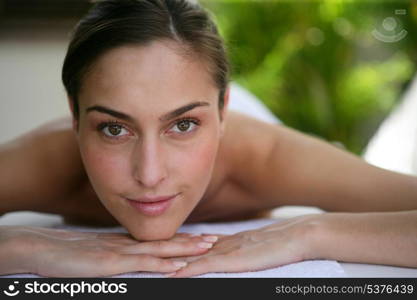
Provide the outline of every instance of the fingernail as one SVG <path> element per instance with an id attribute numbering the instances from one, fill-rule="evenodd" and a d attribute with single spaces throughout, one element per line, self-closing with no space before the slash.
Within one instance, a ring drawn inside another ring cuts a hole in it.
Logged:
<path id="1" fill-rule="evenodd" d="M 212 243 L 200 242 L 202 243 L 198 243 L 198 247 L 203 248 L 212 248 L 213 244 Z"/>
<path id="2" fill-rule="evenodd" d="M 175 272 L 171 272 L 173 273 L 169 273 L 165 274 L 165 277 L 171 277 L 176 275 L 178 273 Z"/>
<path id="3" fill-rule="evenodd" d="M 181 268 L 186 266 L 187 264 L 187 262 L 183 261 L 176 261 L 172 263 L 178 268 Z"/>
<path id="4" fill-rule="evenodd" d="M 216 236 L 206 236 L 208 237 L 203 237 L 203 240 L 207 242 L 212 242 L 212 243 L 217 241 L 218 239 L 218 237 Z"/>

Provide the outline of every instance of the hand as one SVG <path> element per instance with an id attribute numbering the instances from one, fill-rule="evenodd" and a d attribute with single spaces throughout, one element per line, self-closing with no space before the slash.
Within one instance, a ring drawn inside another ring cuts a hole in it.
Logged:
<path id="1" fill-rule="evenodd" d="M 226 235 L 214 234 L 220 238 L 210 251 L 202 255 L 198 256 L 183 258 L 189 265 L 177 271 L 166 275 L 169 277 L 188 277 L 211 272 L 244 272 L 261 270 L 304 260 L 311 258 L 310 250 L 309 237 L 312 234 L 311 229 L 313 223 L 309 222 L 311 216 L 301 216 L 267 226 L 259 229 L 240 232 L 233 235 Z"/>
<path id="2" fill-rule="evenodd" d="M 198 245 L 204 241 L 202 236 L 194 236 L 184 233 L 177 234 L 169 240 L 160 241 L 140 242 L 123 233 L 105 233 L 79 232 L 32 227 L 16 226 L 2 226 L 0 233 L 0 274 L 27 273 L 35 273 L 43 276 L 58 277 L 91 277 L 106 276 L 129 272 L 141 271 L 156 272 L 175 272 L 187 263 L 175 257 L 199 255 L 207 252 L 208 248 L 203 248 Z"/>

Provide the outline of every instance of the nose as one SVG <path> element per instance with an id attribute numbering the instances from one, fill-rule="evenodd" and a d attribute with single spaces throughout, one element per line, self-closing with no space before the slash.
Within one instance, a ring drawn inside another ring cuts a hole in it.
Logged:
<path id="1" fill-rule="evenodd" d="M 165 179 L 167 174 L 166 171 L 162 146 L 156 141 L 145 141 L 141 140 L 143 141 L 138 143 L 133 155 L 134 155 L 134 178 L 144 187 L 149 188 L 153 188 L 157 186 Z"/>

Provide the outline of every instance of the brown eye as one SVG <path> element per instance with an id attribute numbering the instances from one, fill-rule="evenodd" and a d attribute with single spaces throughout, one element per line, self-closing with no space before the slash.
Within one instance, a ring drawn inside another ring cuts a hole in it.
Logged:
<path id="1" fill-rule="evenodd" d="M 116 124 L 105 124 L 102 128 L 101 130 L 106 136 L 111 137 L 120 137 L 126 134 L 127 132 L 127 131 L 122 125 Z"/>
<path id="2" fill-rule="evenodd" d="M 121 131 L 122 127 L 119 125 L 111 125 L 108 128 L 108 132 L 109 130 L 110 134 L 115 135 L 119 135 Z"/>
<path id="3" fill-rule="evenodd" d="M 190 121 L 186 120 L 183 120 L 178 123 L 177 124 L 178 129 L 183 132 L 188 130 L 190 127 Z"/>
<path id="4" fill-rule="evenodd" d="M 197 130 L 200 125 L 200 121 L 196 119 L 192 118 L 182 118 L 184 119 L 177 120 L 171 128 L 173 128 L 171 130 L 179 134 L 185 134 L 190 133 L 196 130 Z"/>

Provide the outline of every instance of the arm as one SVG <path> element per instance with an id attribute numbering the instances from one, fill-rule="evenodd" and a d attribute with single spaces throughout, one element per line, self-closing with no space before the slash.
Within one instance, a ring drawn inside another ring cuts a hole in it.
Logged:
<path id="1" fill-rule="evenodd" d="M 330 145 L 287 128 L 271 125 L 237 114 L 232 114 L 225 137 L 236 142 L 229 144 L 233 153 L 244 153 L 244 155 L 231 155 L 233 178 L 249 191 L 257 201 L 258 208 L 263 209 L 276 207 L 280 205 L 315 205 L 327 210 L 342 211 L 375 211 L 367 213 L 329 213 L 291 218 L 259 229 L 241 232 L 230 236 L 222 237 L 205 256 L 189 258 L 188 266 L 175 273 L 172 277 L 186 277 L 208 272 L 239 272 L 259 270 L 310 259 L 330 259 L 348 262 L 383 264 L 407 267 L 417 267 L 417 178 L 403 175 L 374 167 L 348 153 Z"/>
<path id="2" fill-rule="evenodd" d="M 396 173 L 373 166 L 353 155 L 330 144 L 283 126 L 267 124 L 245 116 L 239 115 L 230 123 L 231 131 L 237 132 L 239 136 L 235 148 L 236 153 L 245 149 L 244 154 L 235 156 L 233 177 L 257 199 L 265 210 L 283 205 L 297 205 L 316 206 L 328 211 L 359 212 L 417 210 L 417 177 Z"/>
<path id="3" fill-rule="evenodd" d="M 34 273 L 42 276 L 63 277 L 93 277 L 114 275 L 122 273 L 142 271 L 155 272 L 173 272 L 178 270 L 186 264 L 180 258 L 187 255 L 200 255 L 209 249 L 198 245 L 207 237 L 195 236 L 184 233 L 179 233 L 169 240 L 160 241 L 142 242 L 133 239 L 130 235 L 123 233 L 110 233 L 82 232 L 21 226 L 0 226 L 0 274 Z"/>
<path id="4" fill-rule="evenodd" d="M 368 213 L 333 213 L 306 215 L 287 219 L 264 227 L 227 236 L 221 236 L 212 249 L 206 254 L 200 256 L 184 258 L 189 264 L 169 277 L 187 277 L 210 272 L 243 272 L 261 270 L 310 259 L 328 259 L 348 262 L 382 264 L 406 267 L 417 267 L 417 211 L 400 212 Z"/>
<path id="5" fill-rule="evenodd" d="M 311 219 L 319 224 L 317 232 L 311 234 L 318 248 L 313 250 L 319 257 L 344 261 L 394 265 L 399 266 L 417 267 L 417 177 L 396 173 L 370 165 L 359 158 L 330 144 L 285 127 L 259 124 L 265 134 L 259 138 L 263 144 L 270 143 L 268 152 L 251 147 L 252 155 L 258 151 L 259 161 L 252 167 L 255 171 L 251 178 L 257 183 L 252 186 L 252 192 L 260 197 L 268 207 L 275 207 L 279 205 L 308 205 L 320 207 L 325 210 L 345 213 L 330 213 L 317 216 Z M 240 179 L 249 187 L 250 176 L 243 174 Z M 251 128 L 256 128 L 254 123 Z"/>
<path id="6" fill-rule="evenodd" d="M 311 253 L 307 256 L 312 259 L 331 259 L 345 262 L 366 263 L 391 265 L 396 266 L 417 268 L 417 210 L 412 211 L 379 213 L 330 213 L 314 216 L 311 219 L 313 231 L 310 236 Z"/>

